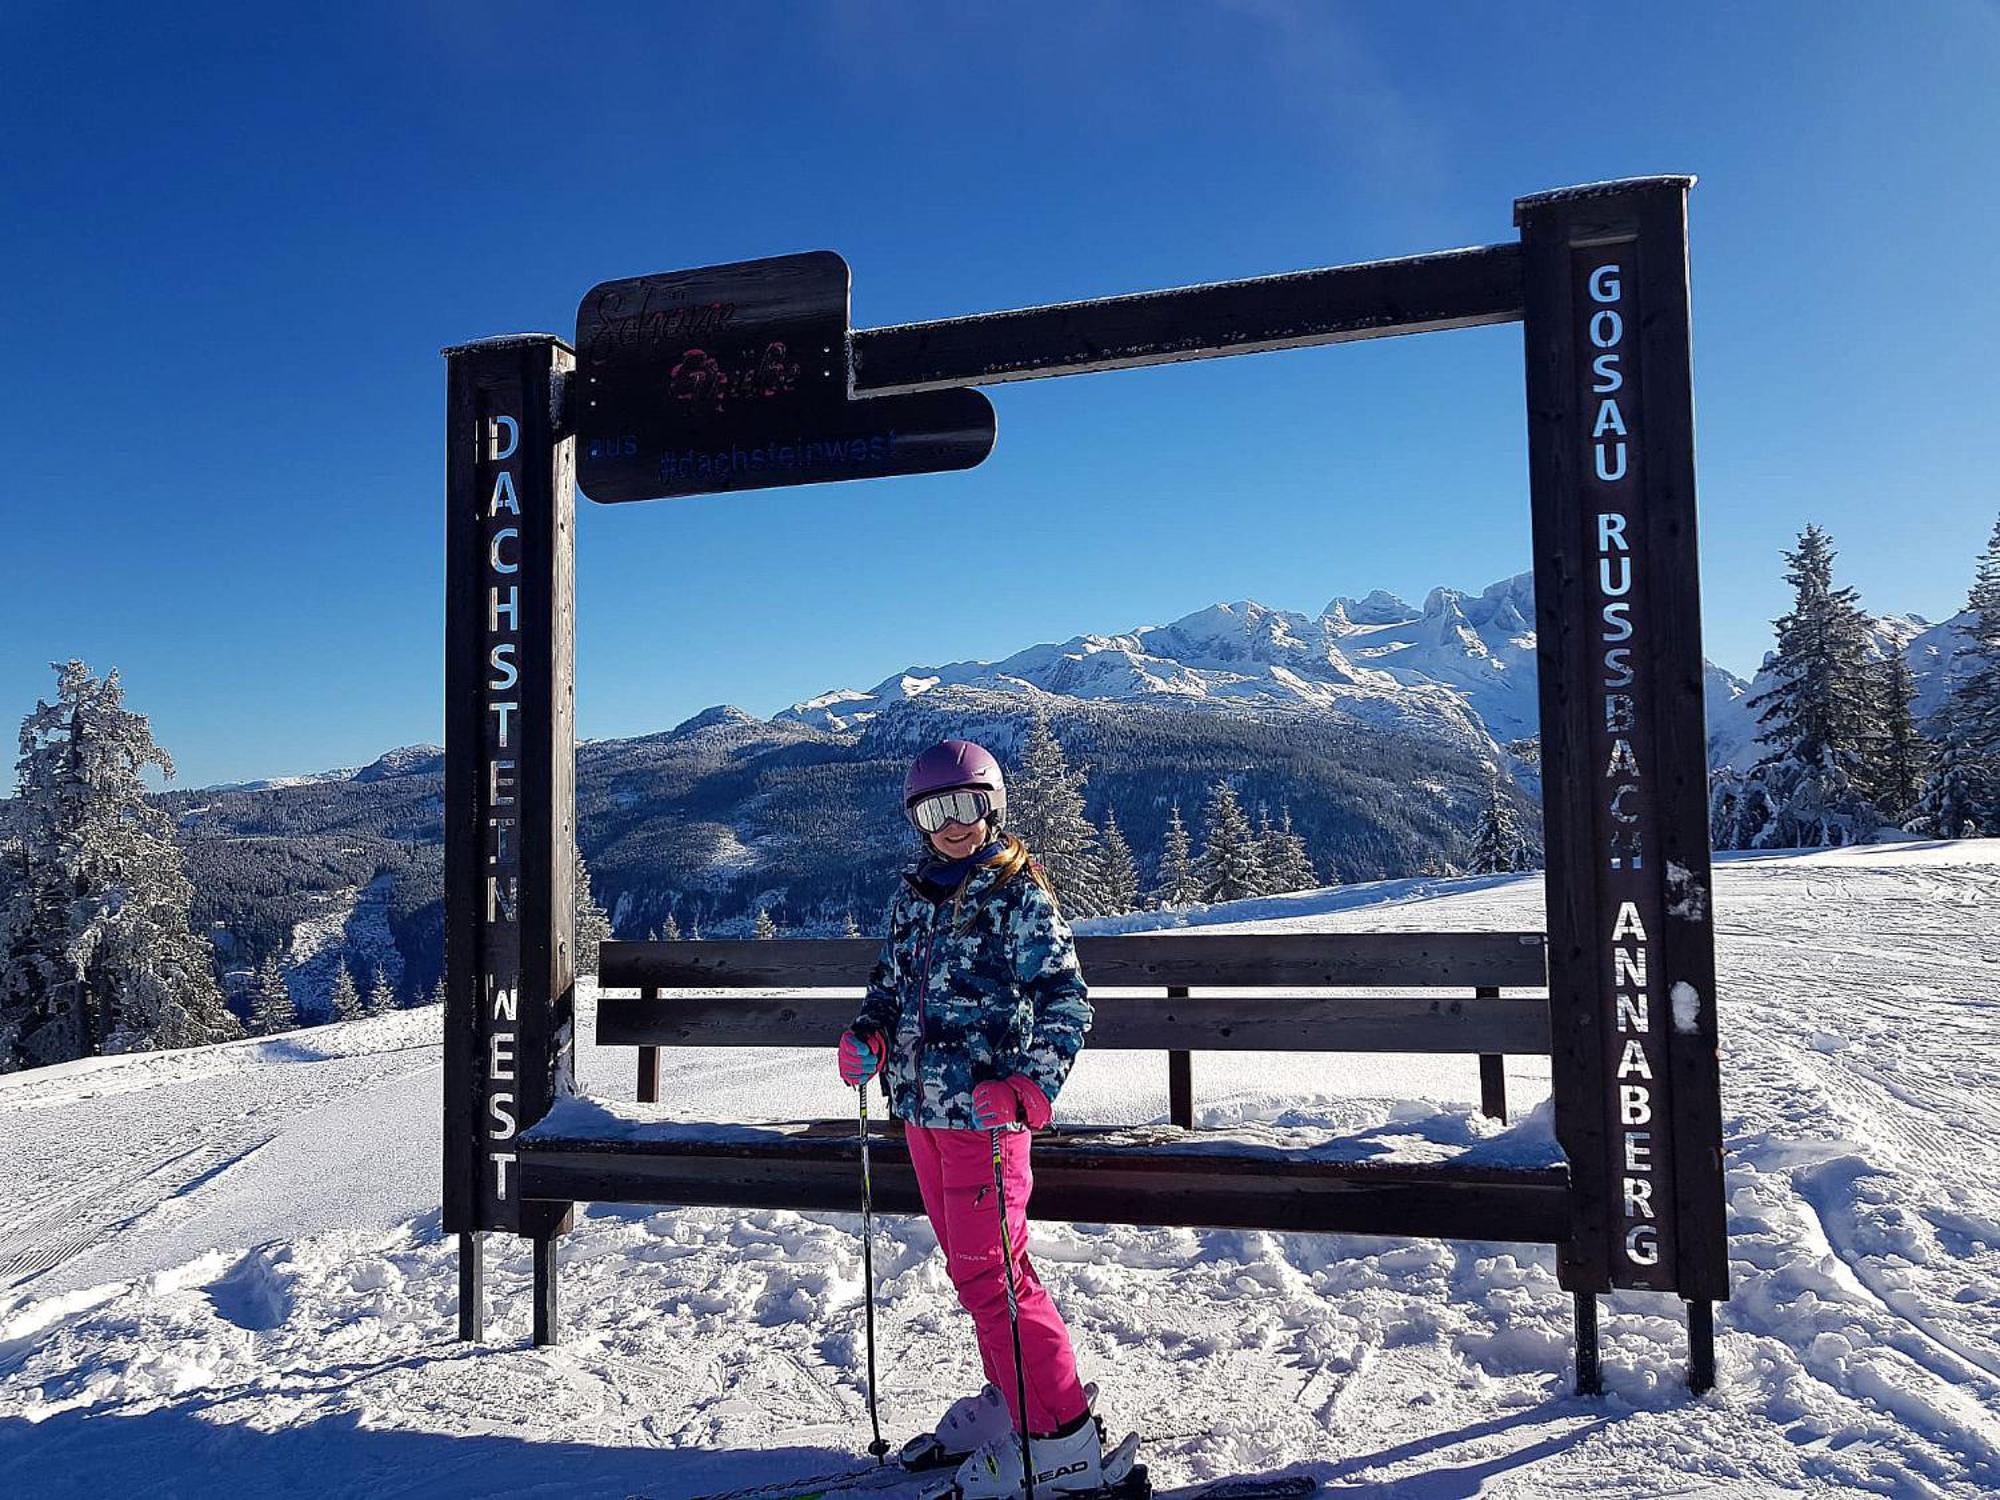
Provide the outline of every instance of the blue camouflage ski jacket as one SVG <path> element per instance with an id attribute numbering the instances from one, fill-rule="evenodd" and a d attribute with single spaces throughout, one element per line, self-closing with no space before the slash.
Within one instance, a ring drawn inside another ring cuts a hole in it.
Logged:
<path id="1" fill-rule="evenodd" d="M 1070 930 L 1053 899 L 1024 868 L 1002 882 L 993 864 L 974 865 L 957 893 L 934 901 L 919 878 L 924 860 L 905 869 L 889 908 L 888 928 L 853 1027 L 857 1035 L 878 1035 L 886 1041 L 885 1077 L 894 1114 L 905 1121 L 935 1128 L 977 1129 L 971 1094 L 976 1083 L 1020 1074 L 1034 1081 L 1053 1102 L 1090 1027 L 1092 1013 Z"/>

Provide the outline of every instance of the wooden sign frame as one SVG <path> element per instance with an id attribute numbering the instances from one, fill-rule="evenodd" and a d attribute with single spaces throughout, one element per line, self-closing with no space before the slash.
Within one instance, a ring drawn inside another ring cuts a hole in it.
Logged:
<path id="1" fill-rule="evenodd" d="M 1688 1301 L 1692 1384 L 1712 1381 L 1712 1302 L 1728 1297 L 1694 477 L 1686 203 L 1693 178 L 1671 175 L 1588 185 L 1517 200 L 1518 241 L 1432 255 L 849 333 L 849 394 L 856 399 L 950 391 L 1030 379 L 1508 322 L 1523 324 L 1547 862 L 1546 893 L 1555 1125 L 1571 1175 L 1572 1232 L 1557 1257 L 1560 1276 L 1594 1331 L 1594 1296 L 1617 1286 L 1675 1293 Z M 480 1335 L 480 1232 L 502 1228 L 534 1238 L 540 1267 L 565 1223 L 541 1221 L 502 1193 L 508 1141 L 571 1087 L 572 1003 L 574 353 L 554 335 L 523 335 L 447 349 L 447 971 L 444 1228 L 461 1238 L 461 1335 Z M 553 1276 L 538 1277 L 537 1336 L 554 1323 Z"/>

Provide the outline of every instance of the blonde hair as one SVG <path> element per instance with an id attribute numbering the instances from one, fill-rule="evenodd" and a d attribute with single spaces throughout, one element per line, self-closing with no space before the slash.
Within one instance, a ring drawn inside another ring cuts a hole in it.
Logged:
<path id="1" fill-rule="evenodd" d="M 1056 893 L 1044 869 L 1033 857 L 1023 840 L 1012 832 L 1003 831 L 1000 835 L 1002 848 L 975 868 L 996 868 L 998 873 L 992 888 L 997 889 L 1024 872 L 1050 897 L 1052 904 L 1057 901 Z M 959 925 L 962 894 L 972 872 L 968 871 L 966 880 L 962 880 L 952 902 L 952 921 L 955 928 Z"/>

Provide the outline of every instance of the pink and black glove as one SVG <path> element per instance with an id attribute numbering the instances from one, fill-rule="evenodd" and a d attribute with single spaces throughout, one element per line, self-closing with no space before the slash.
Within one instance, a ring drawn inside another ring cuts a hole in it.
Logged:
<path id="1" fill-rule="evenodd" d="M 851 1087 L 859 1087 L 879 1072 L 884 1062 L 885 1054 L 881 1038 L 873 1032 L 863 1037 L 850 1030 L 842 1034 L 838 1046 L 838 1071 L 843 1083 Z"/>
<path id="2" fill-rule="evenodd" d="M 1038 1085 L 1026 1076 L 1017 1074 L 1003 1081 L 986 1081 L 973 1086 L 972 1097 L 975 1120 L 980 1128 L 992 1130 L 1024 1122 L 1032 1132 L 1046 1128 L 1052 1116 L 1051 1103 Z"/>

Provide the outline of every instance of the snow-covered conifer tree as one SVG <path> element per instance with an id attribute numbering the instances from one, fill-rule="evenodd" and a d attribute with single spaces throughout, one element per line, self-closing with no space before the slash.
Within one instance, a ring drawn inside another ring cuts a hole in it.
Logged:
<path id="1" fill-rule="evenodd" d="M 1228 781 L 1219 779 L 1211 788 L 1206 813 L 1205 840 L 1198 866 L 1201 900 L 1210 903 L 1234 900 L 1263 893 L 1263 876 L 1253 831 Z"/>
<path id="2" fill-rule="evenodd" d="M 1159 879 L 1154 892 L 1154 903 L 1167 910 L 1183 908 L 1200 899 L 1200 886 L 1193 859 L 1190 836 L 1181 816 L 1180 807 L 1177 800 L 1170 809 L 1170 821 L 1159 866 Z"/>
<path id="3" fill-rule="evenodd" d="M 1293 828 L 1289 805 L 1281 803 L 1281 817 L 1277 833 L 1280 851 L 1279 869 L 1288 889 L 1296 891 L 1316 888 L 1324 882 L 1315 867 L 1302 835 Z M 1330 869 L 1326 874 L 1324 883 L 1332 884 L 1335 877 Z"/>
<path id="4" fill-rule="evenodd" d="M 756 939 L 763 940 L 775 939 L 778 934 L 778 927 L 768 908 L 760 908 L 756 915 L 753 930 L 753 934 Z"/>
<path id="5" fill-rule="evenodd" d="M 853 908 L 851 906 L 846 909 L 844 916 L 843 936 L 847 938 L 858 938 L 862 936 Z"/>
<path id="6" fill-rule="evenodd" d="M 1993 535 L 1979 561 L 1973 586 L 1968 597 L 1968 643 L 1961 649 L 1970 669 L 1960 680 L 1953 696 L 1967 746 L 2000 776 L 2000 523 L 1996 523 Z M 2000 821 L 2000 808 L 1993 808 L 1988 821 Z"/>
<path id="7" fill-rule="evenodd" d="M 22 723 L 8 900 L 0 912 L 0 1072 L 94 1054 L 197 1045 L 241 1034 L 216 985 L 208 943 L 190 928 L 192 893 L 170 819 L 146 800 L 142 771 L 149 764 L 172 776 L 172 760 L 153 739 L 146 716 L 125 709 L 117 671 L 97 679 L 80 660 L 55 665 L 59 685 L 54 702 L 41 701 Z"/>
<path id="8" fill-rule="evenodd" d="M 1259 865 L 1263 873 L 1264 893 L 1276 894 L 1313 888 L 1320 883 L 1301 838 L 1292 828 L 1288 803 L 1281 806 L 1281 822 L 1275 826 L 1270 822 L 1267 811 L 1260 807 L 1260 824 L 1256 841 Z"/>
<path id="9" fill-rule="evenodd" d="M 298 1025 L 297 1011 L 276 957 L 267 957 L 258 970 L 257 988 L 252 1004 L 249 1029 L 255 1034 L 269 1036 L 293 1029 Z"/>
<path id="10" fill-rule="evenodd" d="M 1874 743 L 1875 763 L 1870 777 L 1877 790 L 1877 804 L 1887 820 L 1899 825 L 1914 814 L 1922 789 L 1928 747 L 1915 722 L 1912 709 L 1917 693 L 1906 658 L 1892 643 L 1878 669 L 1877 688 L 1882 700 L 1879 715 L 1880 732 Z"/>
<path id="11" fill-rule="evenodd" d="M 335 1021 L 345 1021 L 358 1018 L 361 1013 L 360 994 L 352 971 L 344 960 L 339 965 L 336 977 L 329 998 L 330 1020 Z"/>
<path id="12" fill-rule="evenodd" d="M 1835 588 L 1832 579 L 1833 546 L 1817 525 L 1807 525 L 1795 550 L 1785 553 L 1795 606 L 1776 621 L 1777 643 L 1771 664 L 1776 684 L 1746 706 L 1762 709 L 1760 740 L 1770 751 L 1745 777 L 1718 779 L 1712 797 L 1712 834 L 1722 848 L 1807 847 L 1856 843 L 1880 826 L 1871 779 L 1870 745 L 1880 733 L 1879 702 L 1867 653 L 1866 624 L 1852 588 Z"/>
<path id="13" fill-rule="evenodd" d="M 1065 913 L 1074 918 L 1100 915 L 1107 909 L 1099 834 L 1085 815 L 1082 788 L 1087 777 L 1084 768 L 1072 769 L 1038 702 L 1017 770 L 1008 780 L 1007 826 L 1022 838 L 1047 873 Z"/>
<path id="14" fill-rule="evenodd" d="M 576 973 L 594 975 L 599 972 L 599 950 L 602 942 L 612 937 L 611 925 L 606 911 L 597 901 L 592 890 L 588 868 L 578 844 L 574 853 L 575 923 L 574 951 Z"/>
<path id="15" fill-rule="evenodd" d="M 431 993 L 427 1003 L 441 1007 L 446 1003 L 447 991 L 445 977 L 441 974 Z"/>
<path id="16" fill-rule="evenodd" d="M 372 972 L 361 1002 L 363 1014 L 371 1017 L 384 1015 L 395 1008 L 393 992 L 382 969 L 378 966 Z"/>
<path id="17" fill-rule="evenodd" d="M 2000 835 L 2000 522 L 1979 561 L 1968 602 L 1967 640 L 1955 658 L 1965 668 L 1954 688 L 1927 725 L 1931 744 L 1924 785 L 1916 814 L 1907 825 L 1913 830 L 1941 837 Z"/>
<path id="18" fill-rule="evenodd" d="M 1528 841 L 1522 833 L 1511 801 L 1501 786 L 1497 775 L 1490 775 L 1487 805 L 1467 859 L 1467 871 L 1476 874 L 1514 872 L 1532 867 Z"/>
<path id="19" fill-rule="evenodd" d="M 1107 808 L 1101 865 L 1104 879 L 1105 912 L 1111 914 L 1133 911 L 1138 907 L 1138 874 L 1130 847 L 1117 822 L 1114 809 Z"/>
<path id="20" fill-rule="evenodd" d="M 662 938 L 667 941 L 678 941 L 682 939 L 682 933 L 674 913 L 669 910 L 661 934 Z"/>

